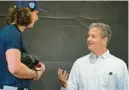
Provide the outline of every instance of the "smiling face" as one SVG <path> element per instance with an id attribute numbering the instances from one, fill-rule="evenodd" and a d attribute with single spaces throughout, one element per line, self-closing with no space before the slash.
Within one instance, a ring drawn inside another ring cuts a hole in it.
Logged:
<path id="1" fill-rule="evenodd" d="M 31 13 L 31 23 L 26 27 L 29 28 L 33 28 L 34 25 L 38 19 L 38 17 L 39 11 L 35 10 L 32 12 Z"/>
<path id="2" fill-rule="evenodd" d="M 103 52 L 106 48 L 107 38 L 108 37 L 102 37 L 102 32 L 99 28 L 95 27 L 93 27 L 89 29 L 88 36 L 87 40 L 88 48 L 91 52 L 95 53 L 95 54 Z"/>

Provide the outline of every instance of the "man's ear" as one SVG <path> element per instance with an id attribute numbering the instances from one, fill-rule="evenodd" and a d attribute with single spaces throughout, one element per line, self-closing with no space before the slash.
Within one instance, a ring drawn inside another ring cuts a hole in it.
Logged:
<path id="1" fill-rule="evenodd" d="M 108 40 L 108 37 L 104 37 L 104 44 L 107 44 Z"/>

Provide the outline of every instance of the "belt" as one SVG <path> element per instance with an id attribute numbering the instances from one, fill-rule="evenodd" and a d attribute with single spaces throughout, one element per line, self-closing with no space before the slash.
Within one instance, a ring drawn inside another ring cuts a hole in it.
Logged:
<path id="1" fill-rule="evenodd" d="M 30 89 L 24 88 L 17 88 L 17 90 L 28 90 Z"/>
<path id="2" fill-rule="evenodd" d="M 30 90 L 27 88 L 22 88 L 10 86 L 3 86 L 3 90 Z"/>

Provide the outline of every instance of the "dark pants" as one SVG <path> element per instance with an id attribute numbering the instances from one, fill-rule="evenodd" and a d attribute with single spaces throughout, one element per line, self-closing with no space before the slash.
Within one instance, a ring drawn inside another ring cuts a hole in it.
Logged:
<path id="1" fill-rule="evenodd" d="M 0 85 L 0 89 L 3 89 L 3 85 Z"/>

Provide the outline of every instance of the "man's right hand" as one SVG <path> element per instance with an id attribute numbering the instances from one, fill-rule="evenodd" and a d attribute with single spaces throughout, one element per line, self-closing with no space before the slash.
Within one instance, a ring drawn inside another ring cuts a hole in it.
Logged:
<path id="1" fill-rule="evenodd" d="M 63 70 L 59 68 L 58 71 L 58 78 L 61 84 L 64 88 L 67 88 L 67 86 L 68 74 L 65 69 L 65 71 L 63 71 Z"/>
<path id="2" fill-rule="evenodd" d="M 41 62 L 39 62 L 39 65 L 42 65 L 39 67 L 35 67 L 36 73 L 36 77 L 33 78 L 33 80 L 39 80 L 44 72 L 45 72 L 45 65 Z"/>

